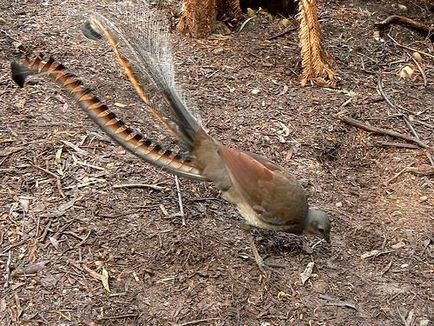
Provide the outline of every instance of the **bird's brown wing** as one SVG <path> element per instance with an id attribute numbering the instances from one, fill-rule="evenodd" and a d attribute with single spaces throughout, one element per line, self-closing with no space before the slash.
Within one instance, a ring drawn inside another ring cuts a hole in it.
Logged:
<path id="1" fill-rule="evenodd" d="M 257 213 L 263 222 L 274 225 L 288 225 L 288 227 L 300 224 L 305 216 L 306 204 L 306 197 L 304 191 L 295 179 L 284 175 L 282 169 L 267 159 L 261 156 L 244 152 L 240 152 L 227 147 L 221 147 L 219 152 L 224 161 L 234 185 L 246 201 Z"/>

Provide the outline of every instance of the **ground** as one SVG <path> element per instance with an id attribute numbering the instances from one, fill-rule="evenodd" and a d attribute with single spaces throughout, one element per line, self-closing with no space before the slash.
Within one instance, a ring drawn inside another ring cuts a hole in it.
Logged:
<path id="1" fill-rule="evenodd" d="M 434 146 L 434 46 L 420 35 L 396 26 L 389 33 L 400 46 L 385 35 L 382 41 L 375 38 L 373 24 L 391 13 L 399 13 L 394 1 L 328 1 L 319 11 L 326 44 L 337 60 L 339 80 L 337 89 L 299 86 L 300 64 L 297 33 L 293 32 L 271 40 L 266 39 L 282 30 L 279 18 L 261 14 L 247 23 L 241 32 L 214 35 L 206 40 L 189 40 L 173 33 L 174 56 L 180 82 L 212 135 L 228 145 L 266 155 L 301 180 L 308 192 L 311 205 L 323 209 L 331 216 L 333 226 L 330 246 L 311 238 L 299 238 L 285 234 L 253 231 L 261 254 L 286 267 L 270 269 L 265 275 L 256 266 L 239 216 L 212 185 L 180 179 L 185 226 L 182 222 L 174 177 L 137 159 L 110 141 L 80 110 L 57 85 L 40 77 L 31 79 L 31 84 L 21 90 L 10 80 L 9 61 L 24 49 L 50 54 L 62 62 L 127 119 L 132 114 L 138 128 L 145 132 L 152 127 L 136 109 L 138 105 L 107 46 L 85 40 L 80 30 L 87 12 L 112 9 L 114 1 L 0 1 L 0 104 L 0 268 L 1 274 L 0 325 L 375 325 L 428 325 L 434 318 L 433 274 L 434 186 L 432 176 L 405 172 L 397 176 L 404 168 L 429 166 L 432 150 L 399 147 L 388 143 L 411 144 L 402 140 L 368 132 L 346 124 L 336 118 L 339 112 L 364 122 L 411 136 L 405 117 L 424 143 Z M 423 7 L 409 0 L 407 15 L 427 23 L 434 17 Z M 314 262 L 313 273 L 303 286 L 300 275 L 310 262 Z M 400 79 L 398 73 L 406 65 L 414 66 L 412 79 Z M 395 106 L 388 105 L 377 92 L 378 77 L 382 77 L 383 91 Z M 422 56 L 419 70 L 410 56 L 416 48 Z M 110 292 L 105 289 L 101 280 L 103 271 L 108 271 Z M 121 187 L 133 183 L 147 184 L 151 187 Z M 176 11 L 172 2 L 165 9 Z M 426 75 L 426 86 L 420 70 Z"/>

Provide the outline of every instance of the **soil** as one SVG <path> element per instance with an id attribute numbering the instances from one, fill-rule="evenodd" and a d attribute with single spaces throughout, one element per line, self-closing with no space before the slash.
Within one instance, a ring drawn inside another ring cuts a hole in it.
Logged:
<path id="1" fill-rule="evenodd" d="M 434 147 L 434 47 L 427 39 L 402 27 L 392 27 L 388 35 L 376 40 L 373 25 L 393 13 L 402 13 L 393 1 L 328 1 L 319 8 L 325 43 L 337 59 L 339 80 L 337 89 L 301 87 L 298 37 L 295 31 L 271 40 L 266 39 L 283 30 L 279 18 L 261 14 L 248 22 L 241 32 L 218 34 L 202 40 L 187 39 L 173 32 L 174 56 L 180 82 L 212 135 L 231 146 L 265 155 L 299 178 L 309 193 L 311 204 L 328 212 L 333 224 L 331 244 L 285 234 L 253 231 L 261 254 L 284 266 L 262 273 L 255 263 L 238 213 L 211 184 L 180 180 L 185 223 L 181 217 L 175 177 L 136 158 L 109 140 L 79 109 L 63 90 L 43 77 L 33 78 L 28 86 L 20 90 L 10 79 L 10 61 L 24 50 L 50 54 L 84 80 L 96 93 L 143 132 L 152 129 L 107 46 L 85 40 L 80 31 L 88 11 L 106 12 L 116 4 L 112 1 L 59 1 L 0 1 L 0 105 L 0 272 L 0 325 L 431 325 L 434 320 L 434 243 L 434 176 L 401 171 L 408 167 L 429 167 L 432 150 L 399 147 L 410 142 L 380 134 L 374 134 L 343 123 L 335 116 L 340 112 L 369 124 L 412 136 L 411 126 L 422 142 Z M 433 23 L 433 15 L 415 1 L 408 1 L 405 15 L 426 23 Z M 399 71 L 409 64 L 415 71 L 410 79 L 398 78 Z M 309 279 L 302 285 L 301 274 L 310 262 L 315 263 Z M 377 91 L 379 78 L 393 106 L 387 104 Z M 422 57 L 419 69 L 409 57 L 417 49 Z M 169 16 L 177 9 L 173 2 L 162 4 Z M 101 282 L 107 271 L 110 293 Z M 138 182 L 142 187 L 121 187 Z"/>

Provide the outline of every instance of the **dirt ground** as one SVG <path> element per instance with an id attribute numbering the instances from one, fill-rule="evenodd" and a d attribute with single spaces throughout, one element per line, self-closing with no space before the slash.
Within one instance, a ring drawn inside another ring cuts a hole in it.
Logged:
<path id="1" fill-rule="evenodd" d="M 80 31 L 87 12 L 108 10 L 114 6 L 114 1 L 0 0 L 0 179 L 0 325 L 424 325 L 432 325 L 434 318 L 434 181 L 432 176 L 402 170 L 430 166 L 429 154 L 418 146 L 405 148 L 389 143 L 412 144 L 403 140 L 375 134 L 345 124 L 335 117 L 340 111 L 360 121 L 412 136 L 411 126 L 423 142 L 434 147 L 434 46 L 417 33 L 393 26 L 388 37 L 376 41 L 373 24 L 398 11 L 391 1 L 329 1 L 319 10 L 327 46 L 337 59 L 340 80 L 337 89 L 299 86 L 300 64 L 297 32 L 271 40 L 266 39 L 282 30 L 279 19 L 258 15 L 239 33 L 214 35 L 206 40 L 189 40 L 173 33 L 174 55 L 180 83 L 201 114 L 212 135 L 229 145 L 266 155 L 299 178 L 309 192 L 311 204 L 329 212 L 333 224 L 331 245 L 280 233 L 254 232 L 261 254 L 286 266 L 263 275 L 253 260 L 246 235 L 240 227 L 241 218 L 211 184 L 180 180 L 185 222 L 183 226 L 174 177 L 141 161 L 114 144 L 89 120 L 56 84 L 37 77 L 24 89 L 17 88 L 10 79 L 9 61 L 24 48 L 52 55 L 94 88 L 97 94 L 145 133 L 150 128 L 107 46 L 86 41 Z M 407 16 L 432 24 L 433 14 L 409 0 Z M 303 286 L 300 275 L 310 262 L 314 262 L 313 274 Z M 400 70 L 408 64 L 415 69 L 411 80 L 398 78 Z M 376 90 L 381 76 L 384 93 L 395 106 L 388 105 Z M 423 58 L 419 69 L 410 58 L 416 48 Z M 110 292 L 105 289 L 101 280 L 104 271 L 108 272 Z M 134 188 L 122 186 L 134 183 L 152 185 Z M 168 10 L 175 8 L 172 2 L 166 4 Z"/>

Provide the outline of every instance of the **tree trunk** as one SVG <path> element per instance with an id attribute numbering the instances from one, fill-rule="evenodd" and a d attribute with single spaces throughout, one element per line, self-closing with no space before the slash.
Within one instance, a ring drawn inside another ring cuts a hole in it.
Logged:
<path id="1" fill-rule="evenodd" d="M 300 29 L 299 34 L 301 51 L 302 65 L 303 70 L 301 78 L 301 85 L 314 84 L 321 86 L 334 86 L 336 82 L 335 79 L 335 63 L 334 58 L 330 55 L 322 44 L 321 31 L 317 13 L 317 4 L 316 0 L 300 0 L 300 5 L 298 17 L 300 24 Z"/>
<path id="2" fill-rule="evenodd" d="M 214 31 L 217 17 L 217 11 L 216 0 L 185 0 L 185 9 L 183 14 L 177 26 L 177 30 L 184 35 L 188 35 L 194 38 L 201 38 L 205 37 L 209 35 Z"/>
<path id="3" fill-rule="evenodd" d="M 184 35 L 188 35 L 194 38 L 203 38 L 209 36 L 214 31 L 217 18 L 224 21 L 232 22 L 238 20 L 242 13 L 239 2 L 239 0 L 185 0 L 184 4 L 185 8 L 184 12 L 177 26 L 177 30 Z"/>

